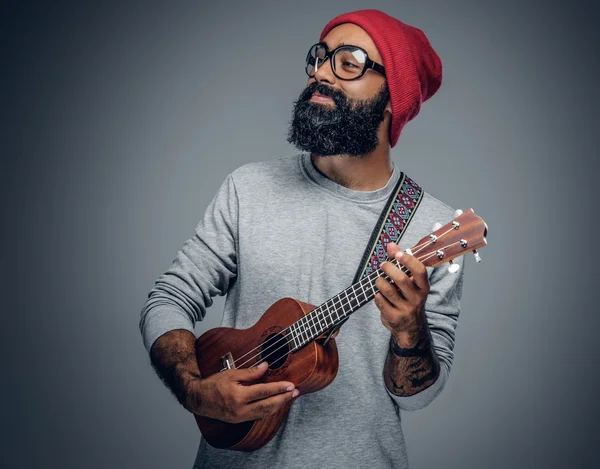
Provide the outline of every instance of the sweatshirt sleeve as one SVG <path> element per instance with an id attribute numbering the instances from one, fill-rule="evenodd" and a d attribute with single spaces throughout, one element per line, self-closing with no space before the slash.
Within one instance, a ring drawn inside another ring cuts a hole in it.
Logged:
<path id="1" fill-rule="evenodd" d="M 206 309 L 213 304 L 212 296 L 225 295 L 236 276 L 237 270 L 237 241 L 238 199 L 231 173 L 223 183 L 207 208 L 203 217 L 198 224 L 192 237 L 185 242 L 169 269 L 157 279 L 142 309 L 139 325 L 145 348 L 149 351 L 156 339 L 168 331 L 176 329 L 184 329 L 194 332 L 194 324 L 205 317 Z"/>
<path id="2" fill-rule="evenodd" d="M 440 372 L 437 380 L 427 388 L 411 396 L 396 396 L 386 389 L 392 398 L 401 410 L 410 411 L 421 409 L 430 404 L 442 391 L 448 379 L 454 355 L 455 332 L 460 310 L 460 301 L 462 294 L 464 274 L 464 257 L 454 259 L 454 263 L 460 265 L 460 270 L 455 274 L 448 272 L 448 264 L 443 264 L 433 269 L 429 278 L 430 282 L 430 292 L 426 301 L 425 308 L 428 327 L 430 331 L 434 350 L 439 358 L 440 366 Z"/>

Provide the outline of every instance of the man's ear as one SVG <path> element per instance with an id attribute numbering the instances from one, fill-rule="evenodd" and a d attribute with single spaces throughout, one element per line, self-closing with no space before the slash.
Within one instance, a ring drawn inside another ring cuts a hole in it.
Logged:
<path id="1" fill-rule="evenodd" d="M 393 115 L 392 111 L 391 102 L 392 101 L 388 101 L 388 103 L 384 111 L 385 112 L 389 112 L 390 115 Z"/>

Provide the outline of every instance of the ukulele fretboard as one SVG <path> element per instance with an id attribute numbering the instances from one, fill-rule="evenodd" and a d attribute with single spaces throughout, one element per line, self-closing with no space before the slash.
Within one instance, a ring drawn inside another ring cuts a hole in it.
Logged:
<path id="1" fill-rule="evenodd" d="M 288 342 L 294 350 L 298 350 L 312 341 L 373 299 L 378 291 L 375 285 L 376 278 L 382 277 L 389 281 L 392 281 L 381 269 L 377 269 L 362 279 L 328 300 L 291 325 L 288 329 Z M 387 260 L 410 276 L 410 271 L 405 267 L 399 264 L 397 259 Z"/>

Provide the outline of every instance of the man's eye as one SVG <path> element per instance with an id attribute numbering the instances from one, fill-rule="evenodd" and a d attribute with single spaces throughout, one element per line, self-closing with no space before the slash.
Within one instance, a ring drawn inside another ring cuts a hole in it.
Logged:
<path id="1" fill-rule="evenodd" d="M 353 68 L 358 68 L 358 65 L 355 64 L 351 62 L 346 62 L 348 61 L 344 62 L 343 61 L 343 66 L 346 67 L 350 68 L 355 67 Z"/>

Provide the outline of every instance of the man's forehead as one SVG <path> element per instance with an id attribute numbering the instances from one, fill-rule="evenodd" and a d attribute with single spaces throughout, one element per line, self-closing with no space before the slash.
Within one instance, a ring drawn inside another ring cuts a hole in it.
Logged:
<path id="1" fill-rule="evenodd" d="M 353 45 L 358 46 L 364 49 L 372 60 L 381 63 L 381 56 L 369 34 L 364 29 L 357 25 L 352 23 L 344 23 L 333 28 L 322 40 L 327 44 L 328 49 L 332 50 L 341 45 Z"/>

